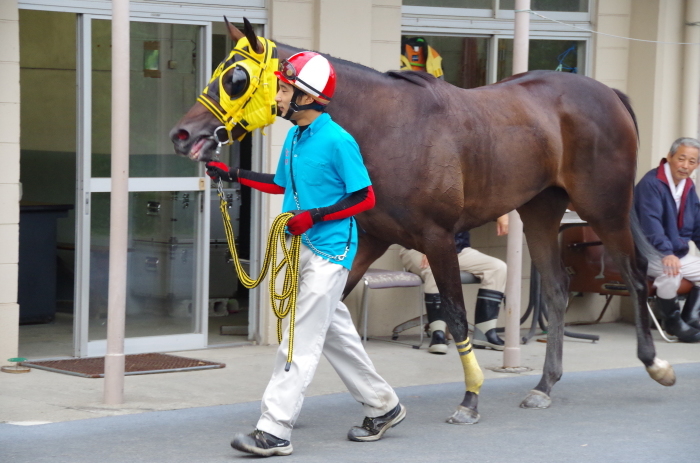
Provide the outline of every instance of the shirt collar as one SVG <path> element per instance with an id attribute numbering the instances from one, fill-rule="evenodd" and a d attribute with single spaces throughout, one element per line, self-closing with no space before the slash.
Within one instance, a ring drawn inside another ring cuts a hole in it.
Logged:
<path id="1" fill-rule="evenodd" d="M 679 201 L 682 194 L 684 190 L 686 179 L 683 179 L 676 185 L 673 179 L 669 163 L 665 163 L 663 166 L 665 175 L 668 182 L 669 187 L 674 197 L 678 197 L 677 202 Z"/>
<path id="2" fill-rule="evenodd" d="M 656 175 L 657 179 L 670 186 L 665 174 L 665 169 L 664 165 L 668 162 L 666 158 L 662 158 L 658 167 Z"/>
<path id="3" fill-rule="evenodd" d="M 326 124 L 331 120 L 330 115 L 324 112 L 319 115 L 309 126 L 304 132 L 308 134 L 308 136 L 312 136 L 316 133 Z"/>
<path id="4" fill-rule="evenodd" d="M 664 165 L 668 162 L 666 158 L 662 158 L 656 173 L 656 178 L 666 184 L 671 188 L 671 183 L 672 185 L 673 179 L 672 178 L 668 179 L 667 178 Z M 688 178 L 685 183 L 684 190 L 684 194 L 694 183 L 692 179 Z"/>
<path id="5" fill-rule="evenodd" d="M 688 178 L 685 183 L 678 207 L 677 208 L 678 212 L 677 217 L 677 226 L 680 231 L 684 223 L 684 212 L 690 190 L 694 184 L 692 179 Z M 667 184 L 668 187 L 673 195 L 672 183 L 672 179 L 668 180 L 666 175 L 664 163 L 665 165 L 667 161 L 664 157 L 661 161 L 656 174 L 657 179 Z"/>

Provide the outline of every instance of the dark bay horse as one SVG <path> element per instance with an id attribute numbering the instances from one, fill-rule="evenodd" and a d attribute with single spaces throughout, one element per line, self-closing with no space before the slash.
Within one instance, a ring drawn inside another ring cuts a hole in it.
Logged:
<path id="1" fill-rule="evenodd" d="M 520 213 L 532 260 L 541 274 L 543 294 L 550 311 L 546 359 L 541 380 L 520 405 L 526 408 L 548 408 L 551 390 L 562 374 L 563 316 L 567 303 L 568 279 L 560 259 L 557 239 L 560 221 L 569 203 L 596 232 L 621 271 L 635 307 L 639 358 L 652 378 L 667 387 L 675 383 L 675 375 L 669 363 L 656 357 L 646 306 L 646 257 L 638 251 L 642 244 L 630 216 L 635 175 L 638 138 L 635 116 L 626 96 L 590 78 L 568 73 L 537 71 L 517 75 L 495 84 L 467 91 L 424 73 L 408 72 L 382 73 L 360 65 L 329 57 L 337 73 L 337 90 L 327 112 L 357 140 L 374 186 L 376 207 L 357 216 L 361 228 L 360 245 L 344 292 L 347 296 L 368 268 L 393 242 L 427 254 L 442 298 L 446 321 L 458 347 L 467 343 L 467 323 L 454 244 L 454 233 L 480 226 L 514 209 Z M 204 106 L 197 102 L 170 133 L 177 153 L 202 161 L 210 160 L 216 143 L 208 139 L 220 123 Z M 475 423 L 480 418 L 477 411 L 480 370 L 470 370 L 464 363 L 467 393 L 449 423 Z M 251 44 L 257 42 L 248 23 L 244 33 L 230 26 L 233 40 L 246 36 Z M 280 61 L 302 50 L 277 43 Z"/>

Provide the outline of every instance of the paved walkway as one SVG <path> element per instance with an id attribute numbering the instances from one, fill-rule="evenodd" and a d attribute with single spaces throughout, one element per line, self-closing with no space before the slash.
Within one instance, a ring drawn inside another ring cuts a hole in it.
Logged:
<path id="1" fill-rule="evenodd" d="M 361 422 L 360 409 L 350 398 L 338 376 L 324 359 L 319 366 L 293 437 L 294 454 L 284 460 L 311 462 L 341 461 L 393 462 L 466 460 L 480 463 L 639 462 L 647 461 L 681 463 L 699 461 L 697 441 L 700 382 L 700 344 L 667 344 L 654 332 L 659 357 L 671 361 L 679 377 L 676 386 L 667 389 L 650 380 L 636 357 L 635 329 L 630 325 L 615 323 L 571 328 L 583 332 L 602 336 L 598 343 L 566 338 L 564 344 L 564 377 L 554 390 L 550 410 L 521 410 L 517 405 L 540 378 L 546 344 L 534 340 L 521 348 L 522 365 L 533 369 L 520 375 L 496 373 L 490 369 L 502 366 L 503 354 L 495 351 L 476 351 L 487 378 L 480 400 L 481 423 L 474 426 L 454 426 L 443 423 L 463 397 L 462 368 L 454 348 L 444 357 L 392 343 L 370 341 L 366 348 L 379 372 L 393 385 L 408 408 L 408 419 L 378 443 L 354 443 L 346 440 L 347 429 Z M 21 375 L 0 374 L 0 462 L 99 462 L 189 462 L 243 461 L 228 445 L 234 431 L 249 432 L 257 421 L 260 398 L 271 373 L 274 346 L 248 346 L 176 353 L 184 356 L 227 363 L 224 369 L 126 377 L 124 405 L 108 406 L 102 403 L 103 381 L 37 370 Z M 39 422 L 50 424 L 21 426 Z"/>
<path id="2" fill-rule="evenodd" d="M 517 407 L 524 391 L 532 385 L 532 378 L 518 377 L 486 381 L 480 405 L 482 420 L 478 425 L 458 426 L 443 423 L 464 387 L 461 383 L 406 387 L 396 390 L 409 411 L 406 420 L 386 435 L 382 442 L 356 443 L 345 440 L 346 431 L 361 420 L 360 409 L 347 393 L 308 397 L 293 436 L 294 454 L 281 460 L 287 462 L 407 462 L 450 461 L 539 463 L 680 462 L 698 461 L 697 433 L 700 423 L 697 407 L 700 388 L 700 363 L 676 366 L 678 381 L 673 388 L 664 388 L 652 382 L 640 368 L 568 373 L 558 385 L 554 404 L 549 410 L 524 410 Z M 259 416 L 259 402 L 81 420 L 26 427 L 0 424 L 0 462 L 119 463 L 123 462 L 174 463 L 246 461 L 252 458 L 229 448 L 232 432 L 249 432 Z"/>

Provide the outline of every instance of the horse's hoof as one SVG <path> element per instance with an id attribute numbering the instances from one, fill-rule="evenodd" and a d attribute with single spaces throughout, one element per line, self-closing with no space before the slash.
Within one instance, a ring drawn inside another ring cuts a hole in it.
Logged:
<path id="1" fill-rule="evenodd" d="M 654 359 L 654 363 L 646 369 L 651 378 L 664 386 L 674 386 L 676 379 L 675 372 L 669 362 L 655 357 Z"/>
<path id="2" fill-rule="evenodd" d="M 480 416 L 477 411 L 460 405 L 452 416 L 445 421 L 450 424 L 475 424 L 479 422 Z"/>
<path id="3" fill-rule="evenodd" d="M 531 390 L 527 397 L 521 402 L 520 407 L 530 409 L 544 409 L 548 408 L 551 404 L 551 400 L 549 396 L 543 392 L 536 390 Z"/>

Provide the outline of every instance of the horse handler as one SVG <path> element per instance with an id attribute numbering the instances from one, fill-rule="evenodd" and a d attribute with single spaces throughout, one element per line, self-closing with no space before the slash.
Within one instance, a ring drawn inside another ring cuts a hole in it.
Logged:
<path id="1" fill-rule="evenodd" d="M 207 162 L 207 174 L 215 180 L 235 181 L 268 193 L 284 194 L 283 211 L 296 214 L 288 223 L 288 234 L 302 235 L 293 355 L 293 361 L 286 372 L 286 366 L 289 334 L 287 330 L 277 352 L 272 376 L 263 396 L 261 406 L 262 414 L 253 433 L 235 435 L 230 445 L 237 450 L 261 456 L 288 455 L 292 453 L 291 432 L 302 406 L 305 391 L 313 377 L 322 352 L 332 365 L 354 398 L 363 406 L 365 417 L 362 426 L 352 427 L 348 433 L 349 440 L 364 442 L 380 440 L 388 429 L 400 423 L 406 417 L 406 410 L 389 384 L 377 373 L 362 344 L 346 306 L 340 301 L 358 245 L 357 227 L 352 216 L 374 206 L 374 196 L 368 173 L 354 138 L 333 121 L 324 110 L 335 90 L 335 71 L 326 58 L 314 52 L 301 52 L 290 57 L 276 74 L 280 82 L 276 98 L 278 114 L 296 124 L 288 133 L 275 174 L 263 174 L 240 169 L 232 169 L 220 162 Z"/>

